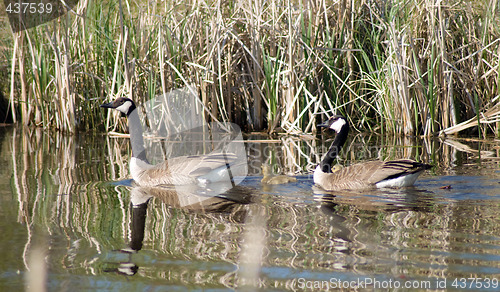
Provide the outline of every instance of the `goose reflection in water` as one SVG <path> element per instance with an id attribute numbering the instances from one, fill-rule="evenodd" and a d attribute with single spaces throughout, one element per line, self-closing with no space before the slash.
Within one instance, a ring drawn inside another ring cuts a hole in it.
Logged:
<path id="1" fill-rule="evenodd" d="M 130 211 L 131 215 L 130 230 L 130 241 L 128 247 L 119 250 L 119 252 L 129 254 L 128 261 L 119 263 L 117 267 L 105 269 L 105 272 L 114 272 L 128 276 L 133 276 L 138 272 L 139 268 L 132 260 L 132 255 L 142 250 L 145 231 L 148 203 L 154 198 L 173 208 L 185 210 L 198 213 L 231 213 L 242 210 L 245 213 L 246 209 L 238 209 L 239 206 L 252 203 L 253 198 L 254 188 L 243 186 L 235 186 L 228 189 L 227 183 L 212 183 L 209 188 L 202 188 L 196 185 L 178 186 L 173 186 L 167 185 L 159 187 L 149 187 L 135 186 L 130 189 Z M 245 218 L 246 214 L 240 214 L 239 218 Z"/>
<path id="2" fill-rule="evenodd" d="M 386 188 L 373 190 L 369 192 L 356 190 L 346 190 L 338 192 L 334 192 L 326 191 L 319 187 L 313 186 L 314 197 L 316 201 L 320 202 L 320 209 L 329 219 L 330 224 L 336 229 L 335 237 L 346 242 L 352 242 L 359 231 L 359 227 L 353 228 L 348 221 L 348 217 L 353 217 L 358 220 L 358 215 L 362 213 L 367 213 L 380 212 L 392 214 L 405 211 L 430 212 L 432 211 L 433 202 L 435 199 L 432 192 L 414 187 L 408 187 L 400 189 Z M 344 206 L 349 206 L 349 209 L 356 210 L 353 215 L 339 211 Z"/>

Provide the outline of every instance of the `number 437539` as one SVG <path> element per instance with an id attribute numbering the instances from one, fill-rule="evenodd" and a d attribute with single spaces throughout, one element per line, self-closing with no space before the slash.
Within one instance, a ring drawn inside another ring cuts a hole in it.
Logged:
<path id="1" fill-rule="evenodd" d="M 495 278 L 476 278 L 470 277 L 472 278 L 455 278 L 451 285 L 455 288 L 466 289 L 480 289 L 482 288 L 487 289 L 491 288 L 496 289 L 499 287 L 499 280 Z"/>
<path id="2" fill-rule="evenodd" d="M 27 3 L 18 2 L 14 3 L 9 3 L 6 8 L 6 12 L 10 14 L 41 14 L 45 13 L 50 14 L 52 11 L 53 7 L 51 3 Z"/>

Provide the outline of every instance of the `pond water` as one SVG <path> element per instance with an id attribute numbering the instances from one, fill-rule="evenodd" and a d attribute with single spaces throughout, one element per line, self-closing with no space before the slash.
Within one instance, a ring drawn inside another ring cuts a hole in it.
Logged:
<path id="1" fill-rule="evenodd" d="M 88 133 L 70 136 L 12 127 L 0 128 L 0 259 L 0 291 L 19 291 L 36 287 L 35 291 L 77 291 L 86 290 L 141 291 L 228 290 L 239 289 L 275 291 L 319 291 L 354 288 L 361 290 L 459 289 L 499 291 L 500 283 L 500 145 L 499 140 L 457 139 L 417 140 L 360 135 L 350 137 L 339 159 L 342 164 L 374 159 L 413 158 L 433 164 L 434 168 L 422 175 L 413 188 L 329 193 L 315 188 L 310 174 L 331 141 L 306 136 L 273 138 L 254 136 L 245 137 L 245 149 L 248 159 L 248 175 L 240 185 L 220 196 L 204 197 L 177 190 L 155 190 L 130 187 L 128 164 L 130 148 L 128 139 Z M 285 185 L 261 185 L 261 163 L 272 164 L 274 172 L 296 176 L 298 181 Z"/>

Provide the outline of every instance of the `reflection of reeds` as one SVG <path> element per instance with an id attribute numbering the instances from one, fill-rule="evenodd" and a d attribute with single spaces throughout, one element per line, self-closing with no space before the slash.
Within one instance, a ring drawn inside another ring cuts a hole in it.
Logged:
<path id="1" fill-rule="evenodd" d="M 12 135 L 6 135 L 7 140 L 11 140 L 11 163 L 13 171 L 13 188 L 19 204 L 18 221 L 26 225 L 29 234 L 24 256 L 27 257 L 31 249 L 37 249 L 36 243 L 42 238 L 59 234 L 58 228 L 66 229 L 71 233 L 75 232 L 87 240 L 88 244 L 99 250 L 101 244 L 105 244 L 107 240 L 96 240 L 91 234 L 109 224 L 114 216 L 121 213 L 120 209 L 113 207 L 111 212 L 103 212 L 101 208 L 106 208 L 112 201 L 113 205 L 117 200 L 107 198 L 108 194 L 95 188 L 101 181 L 128 177 L 128 169 L 118 171 L 125 176 L 116 176 L 113 172 L 117 164 L 113 164 L 108 167 L 101 161 L 108 161 L 114 157 L 104 151 L 103 137 L 96 136 L 92 139 L 80 140 L 73 136 L 55 135 L 48 135 L 40 128 L 32 130 L 25 128 L 12 128 Z M 79 142 L 85 144 L 85 149 L 78 147 Z M 40 232 L 39 226 L 46 227 L 45 232 Z M 67 257 L 71 258 L 73 252 L 69 250 Z M 115 229 L 116 234 L 120 234 L 124 231 Z M 68 240 L 77 239 L 70 235 Z M 102 214 L 97 217 L 89 214 Z"/>
<path id="2" fill-rule="evenodd" d="M 235 122 L 252 130 L 285 131 L 289 133 L 312 132 L 319 113 L 338 112 L 348 115 L 356 128 L 377 129 L 384 132 L 429 135 L 475 117 L 479 120 L 498 103 L 499 63 L 498 6 L 496 0 L 465 1 L 330 1 L 252 1 L 233 0 L 223 3 L 215 1 L 159 2 L 138 3 L 126 2 L 79 1 L 75 11 L 57 21 L 18 33 L 13 38 L 14 48 L 11 54 L 11 99 L 19 108 L 21 116 L 13 115 L 24 123 L 50 126 L 73 132 L 78 129 L 123 127 L 116 113 L 102 113 L 97 106 L 99 100 L 126 95 L 140 102 L 173 89 L 194 83 L 211 119 Z M 498 122 L 491 128 L 498 133 Z"/>
<path id="3" fill-rule="evenodd" d="M 446 203 L 436 203 L 435 193 L 419 193 L 418 199 L 423 200 L 425 204 L 409 204 L 402 207 L 380 200 L 375 204 L 353 197 L 339 195 L 329 201 L 314 202 L 312 191 L 309 197 L 301 199 L 257 193 L 259 199 L 252 205 L 236 205 L 221 212 L 202 212 L 177 206 L 155 199 L 149 204 L 143 250 L 138 252 L 155 261 L 144 260 L 137 276 L 165 281 L 174 285 L 198 285 L 238 287 L 239 275 L 235 270 L 242 263 L 243 233 L 252 231 L 252 216 L 264 216 L 257 229 L 263 237 L 259 239 L 265 248 L 256 260 L 260 267 L 282 267 L 288 269 L 322 271 L 335 273 L 352 272 L 363 275 L 382 274 L 391 276 L 418 275 L 425 277 L 447 277 L 470 276 L 469 270 L 449 269 L 460 265 L 474 266 L 491 264 L 483 255 L 500 256 L 497 249 L 500 230 L 498 206 L 442 196 Z M 128 178 L 129 140 L 99 136 L 91 137 L 63 136 L 55 133 L 50 135 L 40 130 L 14 129 L 4 136 L 1 153 L 11 153 L 13 196 L 18 202 L 19 222 L 26 224 L 28 236 L 25 257 L 35 248 L 40 236 L 46 238 L 49 273 L 77 273 L 99 275 L 107 264 L 98 255 L 125 247 L 130 230 L 129 191 L 122 187 L 113 187 L 101 182 Z M 395 136 L 357 136 L 349 141 L 341 158 L 346 163 L 372 158 L 429 157 L 445 171 L 458 163 L 465 163 L 468 158 L 455 148 L 435 140 L 414 141 Z M 325 151 L 317 140 L 286 138 L 283 142 L 270 144 L 256 143 L 246 148 L 258 163 L 269 162 L 293 172 L 313 166 Z M 260 279 L 265 287 L 289 288 L 291 279 L 269 279 L 274 276 L 261 272 Z M 460 141 L 471 148 L 493 151 L 498 158 L 498 150 L 493 143 L 483 143 L 477 147 L 469 141 Z M 372 143 L 383 147 L 365 149 L 366 154 L 363 158 L 349 154 L 362 152 L 360 146 Z M 473 254 L 481 259 L 459 258 L 464 253 Z M 499 160 L 491 159 L 498 169 Z"/>

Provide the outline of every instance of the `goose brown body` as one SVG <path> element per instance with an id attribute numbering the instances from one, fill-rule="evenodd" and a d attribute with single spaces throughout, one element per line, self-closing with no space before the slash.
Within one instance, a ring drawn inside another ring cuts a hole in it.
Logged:
<path id="1" fill-rule="evenodd" d="M 351 166 L 341 168 L 332 173 L 326 173 L 319 171 L 315 171 L 314 176 L 314 182 L 326 190 L 366 189 L 376 187 L 384 187 L 385 182 L 388 182 L 391 178 L 394 179 L 407 176 L 406 180 L 401 179 L 401 182 L 394 181 L 392 185 L 387 185 L 387 187 L 403 187 L 413 185 L 422 171 L 431 167 L 415 161 L 407 159 L 385 161 L 373 161 L 355 164 Z"/>
<path id="2" fill-rule="evenodd" d="M 130 169 L 132 177 L 137 184 L 144 186 L 167 185 L 184 185 L 218 181 L 222 179 L 222 176 L 214 180 L 213 176 L 218 175 L 223 175 L 226 171 L 226 165 L 232 165 L 236 159 L 235 154 L 217 153 L 206 154 L 208 155 L 184 156 L 171 158 L 158 164 L 152 165 L 136 158 L 131 158 Z M 220 169 L 220 173 L 212 174 L 212 172 L 216 171 Z"/>

